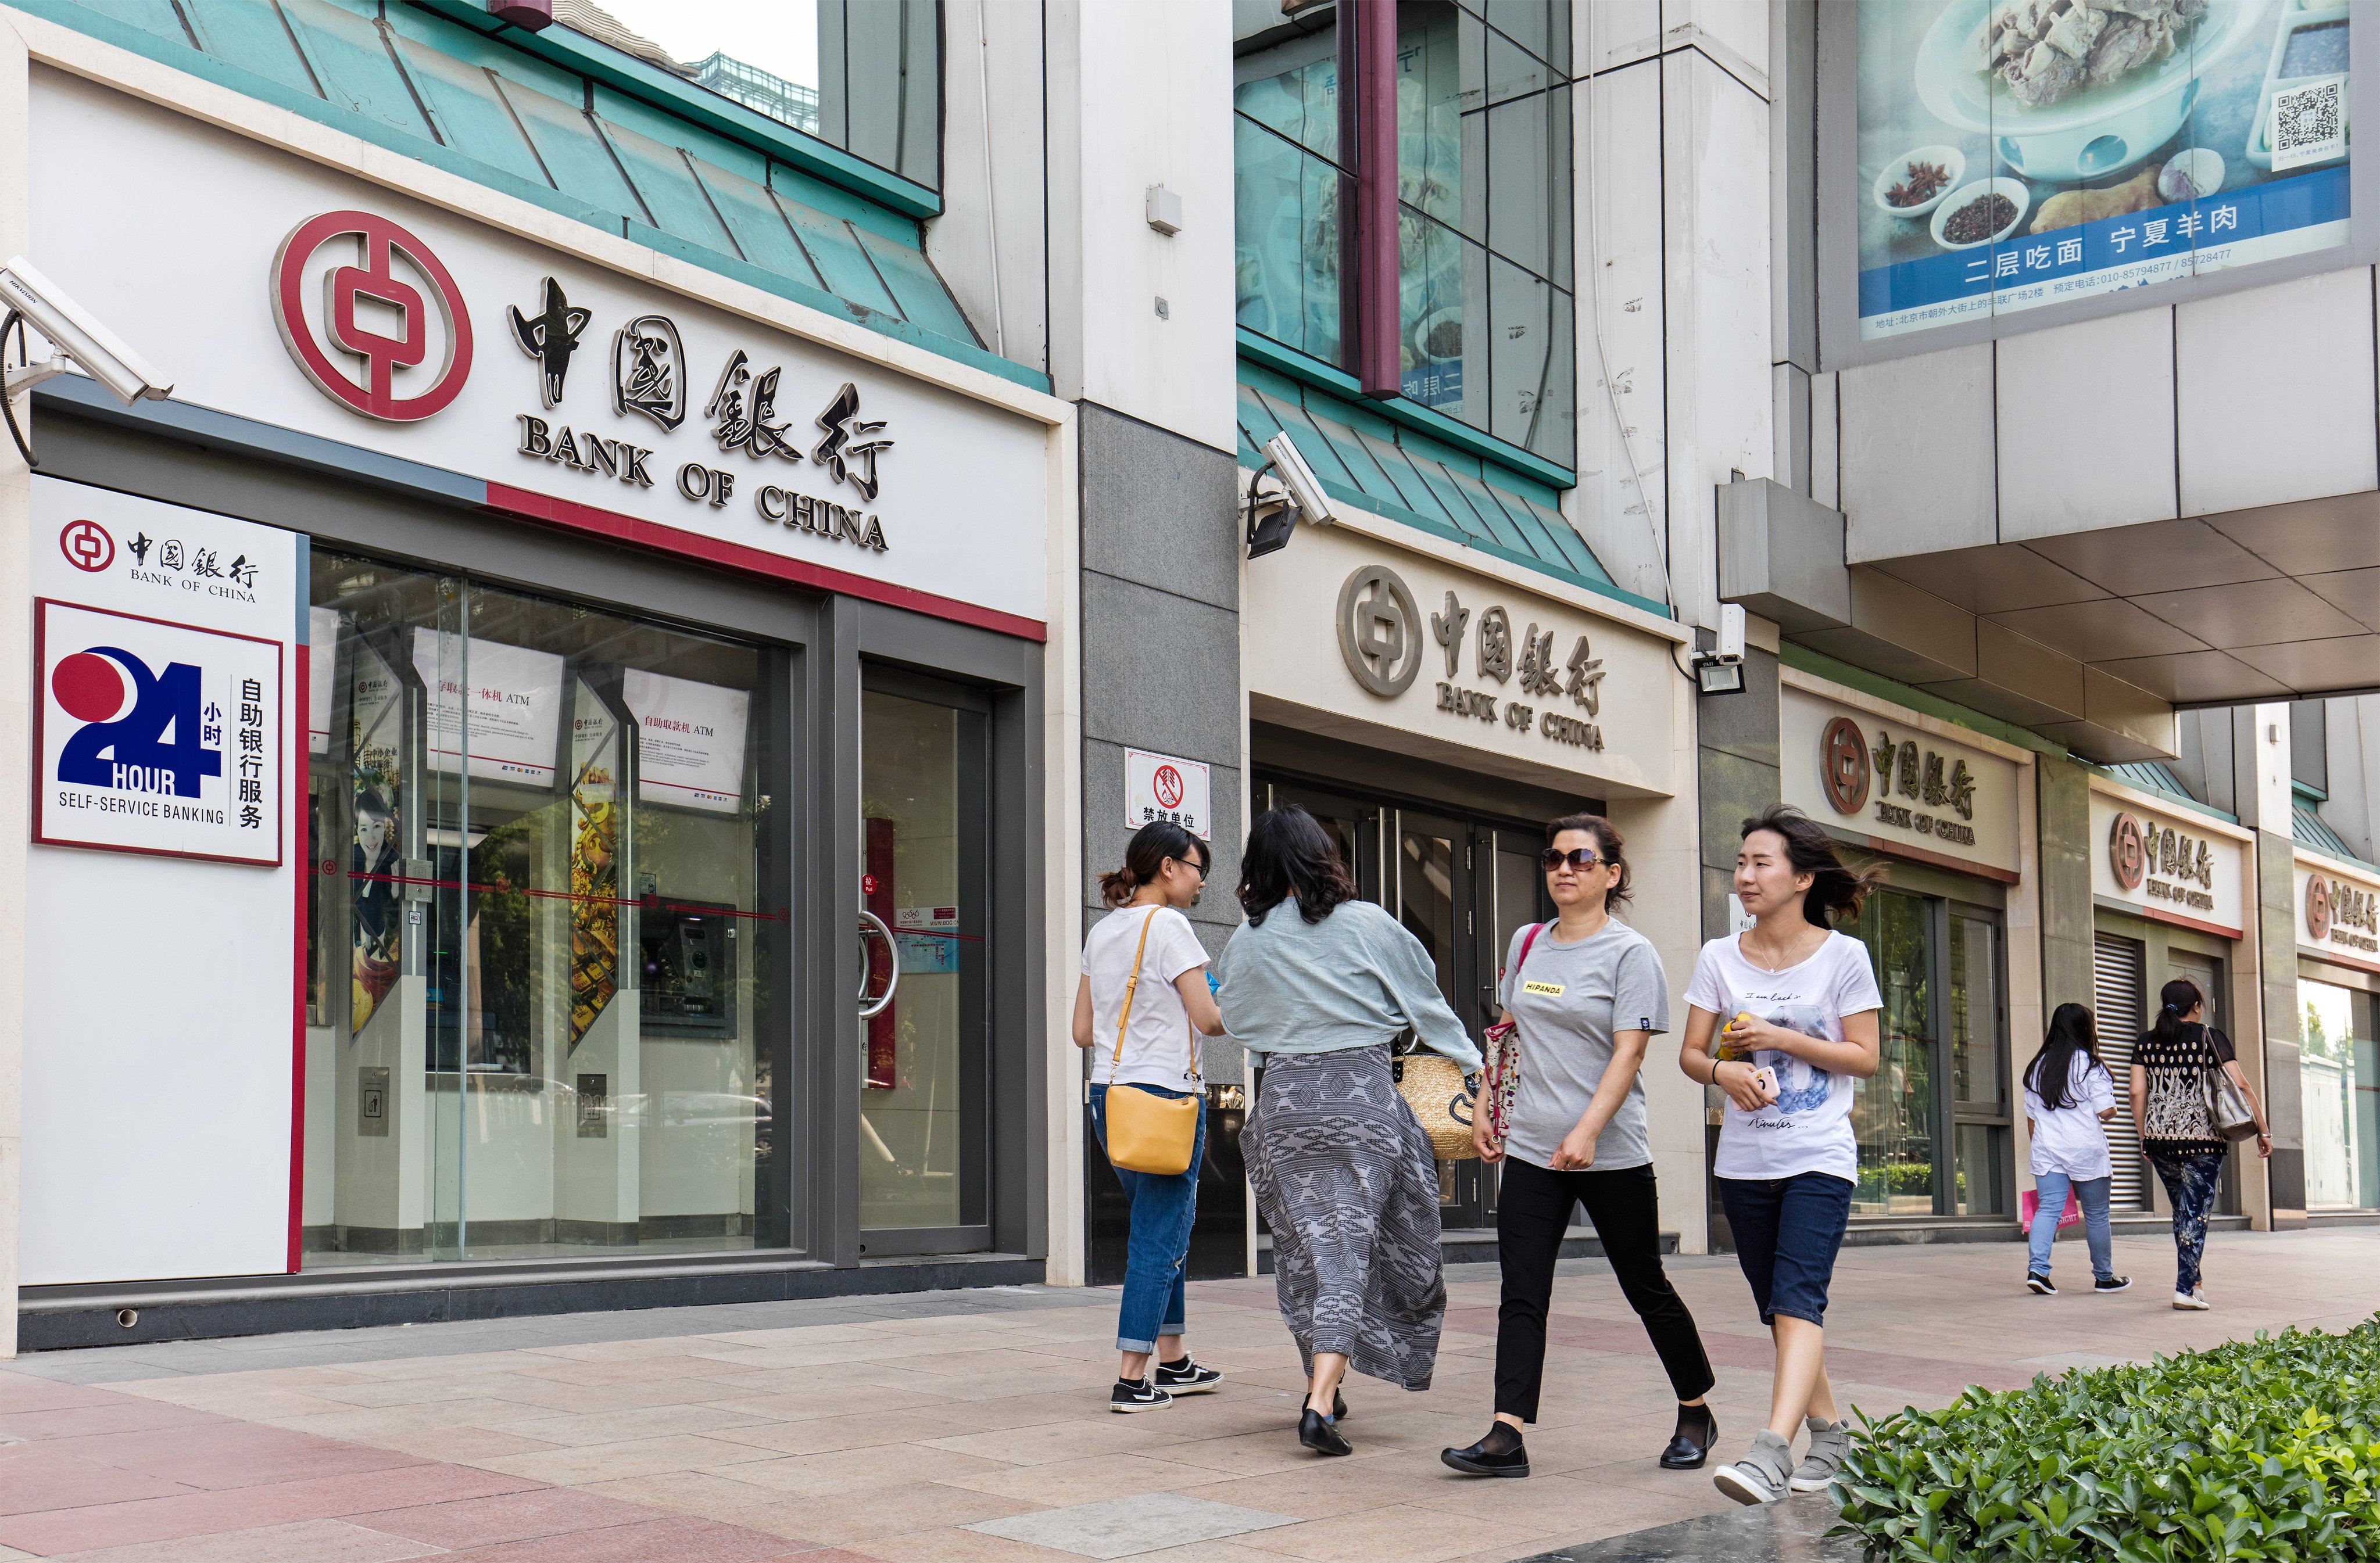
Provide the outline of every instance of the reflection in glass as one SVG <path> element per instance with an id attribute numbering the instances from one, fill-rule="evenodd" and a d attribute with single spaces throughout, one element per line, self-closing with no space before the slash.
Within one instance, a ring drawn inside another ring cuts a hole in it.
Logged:
<path id="1" fill-rule="evenodd" d="M 866 907 L 893 930 L 902 972 L 893 1001 L 866 1023 L 867 1064 L 861 1109 L 860 1219 L 863 1229 L 944 1229 L 983 1226 L 989 1222 L 985 886 L 985 722 L 980 714 L 870 690 L 862 703 L 862 803 Z"/>
<path id="2" fill-rule="evenodd" d="M 1961 1217 L 2008 1214 L 2009 1208 L 2000 1146 L 2008 1131 L 1994 1125 L 1961 1124 L 1956 1129 L 1955 1181 L 1952 1213 Z"/>
<path id="3" fill-rule="evenodd" d="M 1235 318 L 1239 324 L 1326 362 L 1338 363 L 1341 353 L 1341 258 L 1339 172 L 1331 164 L 1301 150 L 1246 117 L 1235 118 L 1237 173 L 1235 194 Z"/>
<path id="4" fill-rule="evenodd" d="M 778 1149 L 764 998 L 785 924 L 759 896 L 767 807 L 749 715 L 770 663 L 753 648 L 317 549 L 311 657 L 330 671 L 316 685 L 310 788 L 322 838 L 346 847 L 317 852 L 309 917 L 310 969 L 335 971 L 308 1033 L 306 1266 L 783 1246 L 787 1201 L 766 1176 Z"/>
<path id="5" fill-rule="evenodd" d="M 1881 890 L 1870 898 L 1855 923 L 1846 929 L 1867 944 L 1883 1002 L 1879 1017 L 1880 1066 L 1875 1076 L 1856 1082 L 1852 1118 L 1858 1148 L 1859 1180 L 1852 1210 L 1861 1215 L 1932 1214 L 1935 1209 L 1935 1051 L 1931 1018 L 1931 952 L 1926 904 L 1922 897 Z"/>
<path id="6" fill-rule="evenodd" d="M 1432 959 L 1440 990 L 1455 1002 L 1456 924 L 1453 877 L 1455 854 L 1448 838 L 1401 828 L 1399 849 L 1398 915 L 1402 925 L 1418 939 Z"/>
<path id="7" fill-rule="evenodd" d="M 2006 1075 L 2005 1048 L 1999 1022 L 1998 927 L 1980 918 L 1953 914 L 1949 920 L 1949 1016 L 1953 1096 L 1961 1103 L 1997 1104 L 2002 1100 Z"/>
<path id="8" fill-rule="evenodd" d="M 2364 1007 L 2349 988 L 2302 978 L 2298 985 L 2301 1014 L 2300 1065 L 2307 1200 L 2310 1207 L 2350 1207 L 2359 1204 L 2363 1193 L 2361 1172 L 2362 1114 L 2359 1112 L 2357 1012 Z"/>

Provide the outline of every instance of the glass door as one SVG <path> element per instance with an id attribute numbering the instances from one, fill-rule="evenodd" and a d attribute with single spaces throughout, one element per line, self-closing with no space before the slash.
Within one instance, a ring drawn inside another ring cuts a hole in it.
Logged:
<path id="1" fill-rule="evenodd" d="M 890 1000 L 867 1019 L 859 1139 L 860 1223 L 867 1254 L 962 1252 L 990 1247 L 991 1187 L 987 939 L 988 708 L 961 692 L 872 673 L 862 698 L 861 779 L 865 908 L 888 928 L 899 975 Z"/>
<path id="2" fill-rule="evenodd" d="M 1858 1147 L 1858 1185 L 1852 1206 L 1856 1216 L 1932 1215 L 1937 1209 L 1937 1032 L 1934 1011 L 1937 993 L 1930 908 L 1923 896 L 1882 888 L 1871 895 L 1850 931 L 1867 944 L 1881 997 L 1879 1068 L 1874 1076 L 1855 1082 L 1852 1118 Z"/>
<path id="3" fill-rule="evenodd" d="M 317 854 L 308 969 L 326 973 L 309 1036 L 309 1144 L 305 1259 L 308 1266 L 395 1260 L 493 1260 L 789 1246 L 793 1193 L 776 1128 L 783 1115 L 770 1022 L 788 917 L 761 893 L 775 826 L 768 809 L 774 657 L 754 648 L 496 588 L 316 550 L 311 656 L 330 664 L 316 685 L 310 784 L 322 838 L 347 847 Z"/>

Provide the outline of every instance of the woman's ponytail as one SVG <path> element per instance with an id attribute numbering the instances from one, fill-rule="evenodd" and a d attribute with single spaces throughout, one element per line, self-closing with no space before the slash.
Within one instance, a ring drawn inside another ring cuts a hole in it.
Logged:
<path id="1" fill-rule="evenodd" d="M 2159 996 L 2161 1007 L 2151 1024 L 2149 1036 L 2157 1042 L 2169 1044 L 2178 1040 L 2184 1016 L 2204 1003 L 2204 994 L 2194 982 L 2187 978 L 2177 977 L 2164 985 Z"/>
<path id="2" fill-rule="evenodd" d="M 1169 821 L 1154 821 L 1140 828 L 1129 844 L 1123 866 L 1100 876 L 1099 886 L 1103 903 L 1111 908 L 1124 905 L 1145 886 L 1158 880 L 1167 858 L 1203 867 L 1209 862 L 1205 845 L 1182 826 Z"/>

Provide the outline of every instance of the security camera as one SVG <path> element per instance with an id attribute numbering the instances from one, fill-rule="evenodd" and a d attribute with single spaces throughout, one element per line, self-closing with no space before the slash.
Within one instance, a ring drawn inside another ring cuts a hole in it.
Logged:
<path id="1" fill-rule="evenodd" d="M 1315 474 L 1296 448 L 1286 430 L 1275 434 L 1263 448 L 1306 522 L 1316 525 L 1330 525 L 1338 519 L 1337 513 Z"/>
<path id="2" fill-rule="evenodd" d="M 1746 638 L 1745 610 L 1739 603 L 1721 604 L 1712 660 L 1723 665 L 1740 664 L 1744 660 Z"/>
<path id="3" fill-rule="evenodd" d="M 123 342 L 24 259 L 18 255 L 0 267 L 0 306 L 19 316 L 82 371 L 107 387 L 128 406 L 142 397 L 163 400 L 169 395 L 173 387 Z M 55 359 L 18 377 L 8 388 L 11 394 L 59 370 Z"/>

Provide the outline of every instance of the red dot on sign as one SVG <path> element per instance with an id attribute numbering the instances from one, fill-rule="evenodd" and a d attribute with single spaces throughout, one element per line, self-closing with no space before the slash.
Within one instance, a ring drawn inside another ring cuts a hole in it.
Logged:
<path id="1" fill-rule="evenodd" d="M 71 717 L 86 722 L 112 719 L 123 706 L 126 691 L 123 674 L 112 660 L 89 651 L 70 655 L 57 664 L 52 675 L 52 691 L 59 706 Z"/>
<path id="2" fill-rule="evenodd" d="M 862 885 L 863 893 L 874 895 L 878 889 L 878 880 L 872 874 L 863 875 Z"/>

